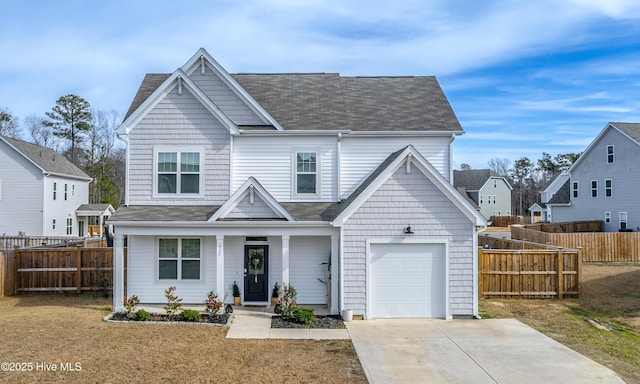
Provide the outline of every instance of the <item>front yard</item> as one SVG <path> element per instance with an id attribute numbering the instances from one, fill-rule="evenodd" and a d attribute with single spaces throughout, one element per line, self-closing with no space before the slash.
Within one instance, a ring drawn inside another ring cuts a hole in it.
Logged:
<path id="1" fill-rule="evenodd" d="M 640 383 L 640 264 L 583 264 L 583 296 L 579 299 L 547 300 L 504 299 L 480 299 L 480 309 L 482 317 L 515 318 L 567 346 L 612 369 L 626 381 L 630 383 Z"/>
<path id="2" fill-rule="evenodd" d="M 159 382 L 204 383 L 208 382 L 235 383 L 256 382 L 273 383 L 366 383 L 365 375 L 350 341 L 274 340 L 245 340 L 225 338 L 226 330 L 220 327 L 106 323 L 101 321 L 110 309 L 111 300 L 85 295 L 81 296 L 46 294 L 19 296 L 0 299 L 0 333 L 2 337 L 0 348 L 0 363 L 24 363 L 20 366 L 5 364 L 0 372 L 0 382 L 23 383 L 46 382 Z M 25 370 L 22 372 L 6 372 L 6 367 Z"/>

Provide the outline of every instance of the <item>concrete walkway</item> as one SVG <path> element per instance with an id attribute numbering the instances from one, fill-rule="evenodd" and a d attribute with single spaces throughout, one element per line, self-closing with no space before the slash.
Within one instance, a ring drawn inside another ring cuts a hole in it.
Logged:
<path id="1" fill-rule="evenodd" d="M 347 329 L 271 329 L 271 318 L 273 314 L 273 307 L 260 308 L 240 307 L 234 307 L 233 319 L 226 338 L 256 339 L 350 339 Z M 322 312 L 316 309 L 315 313 L 322 316 Z"/>
<path id="2" fill-rule="evenodd" d="M 378 383 L 515 383 L 519 384 L 536 383 L 625 383 L 614 372 L 576 352 L 514 319 L 462 320 L 449 321 L 433 319 L 395 319 L 358 321 L 347 323 L 348 330 L 369 382 L 373 384 Z"/>

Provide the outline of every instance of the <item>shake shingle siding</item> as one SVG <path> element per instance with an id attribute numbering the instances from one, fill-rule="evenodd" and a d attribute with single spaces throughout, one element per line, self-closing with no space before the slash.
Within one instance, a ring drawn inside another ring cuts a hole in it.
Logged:
<path id="1" fill-rule="evenodd" d="M 143 118 L 130 135 L 130 155 L 128 189 L 129 187 L 129 205 L 157 204 L 194 205 L 200 204 L 207 205 L 223 203 L 229 197 L 230 147 L 230 137 L 227 131 L 184 87 L 181 96 L 175 87 L 158 105 Z M 203 183 L 204 199 L 153 199 L 153 191 L 154 147 L 175 148 L 194 145 L 204 147 L 204 155 Z"/>
<path id="2" fill-rule="evenodd" d="M 414 232 L 413 239 L 422 239 L 426 241 L 437 239 L 447 240 L 449 245 L 449 274 L 450 284 L 449 289 L 452 315 L 471 315 L 473 310 L 473 241 L 469 235 L 473 230 L 473 223 L 414 166 L 412 166 L 409 174 L 403 165 L 346 222 L 343 231 L 344 289 L 345 308 L 353 309 L 355 314 L 365 314 L 366 299 L 366 239 L 398 237 L 403 236 L 403 229 L 410 224 Z"/>

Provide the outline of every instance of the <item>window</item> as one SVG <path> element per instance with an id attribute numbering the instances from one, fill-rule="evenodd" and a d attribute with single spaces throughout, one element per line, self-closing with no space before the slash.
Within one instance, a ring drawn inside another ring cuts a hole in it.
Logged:
<path id="1" fill-rule="evenodd" d="M 597 198 L 598 196 L 598 184 L 597 180 L 592 180 L 591 183 L 591 194 L 592 198 Z"/>
<path id="2" fill-rule="evenodd" d="M 496 195 L 493 195 L 493 204 L 496 204 Z"/>
<path id="3" fill-rule="evenodd" d="M 295 190 L 297 194 L 316 194 L 317 190 L 317 156 L 315 152 L 298 152 L 296 155 L 296 167 Z"/>
<path id="4" fill-rule="evenodd" d="M 71 218 L 67 218 L 66 221 L 66 234 L 68 235 L 72 235 L 73 233 L 73 219 Z"/>
<path id="5" fill-rule="evenodd" d="M 607 145 L 607 163 L 614 163 L 614 147 L 613 145 L 609 145 L 608 147 Z"/>
<path id="6" fill-rule="evenodd" d="M 481 195 L 479 196 L 480 204 L 483 204 L 483 196 Z"/>
<path id="7" fill-rule="evenodd" d="M 579 186 L 578 182 L 573 182 L 572 185 L 572 194 L 573 198 L 578 198 L 579 194 Z"/>
<path id="8" fill-rule="evenodd" d="M 166 195 L 178 195 L 182 194 L 193 195 L 199 195 L 201 191 L 200 185 L 201 173 L 201 157 L 200 152 L 195 151 L 173 152 L 167 152 L 161 151 L 157 153 L 157 176 L 156 193 Z"/>
<path id="9" fill-rule="evenodd" d="M 627 229 L 627 212 L 619 212 L 619 228 L 624 230 Z"/>
<path id="10" fill-rule="evenodd" d="M 52 229 L 55 230 L 56 228 L 56 219 L 53 219 L 52 222 Z"/>
<path id="11" fill-rule="evenodd" d="M 608 197 L 612 197 L 612 180 L 610 179 L 605 179 L 605 196 Z"/>
<path id="12" fill-rule="evenodd" d="M 56 200 L 57 188 L 57 184 L 55 181 L 53 184 L 53 200 Z"/>
<path id="13" fill-rule="evenodd" d="M 200 256 L 201 252 L 200 245 L 200 239 L 188 238 L 168 238 L 164 239 L 159 239 L 159 250 L 158 279 L 188 280 L 196 280 L 200 279 Z"/>
<path id="14" fill-rule="evenodd" d="M 72 196 L 75 196 L 75 184 L 73 184 L 72 187 Z"/>
<path id="15" fill-rule="evenodd" d="M 494 188 L 498 187 L 497 186 L 497 180 L 494 179 Z"/>
<path id="16" fill-rule="evenodd" d="M 606 224 L 611 223 L 611 212 L 605 212 L 605 218 L 604 220 Z"/>
<path id="17" fill-rule="evenodd" d="M 68 193 L 67 195 L 68 189 L 68 185 L 66 184 L 64 184 L 64 198 L 65 202 L 67 199 Z"/>

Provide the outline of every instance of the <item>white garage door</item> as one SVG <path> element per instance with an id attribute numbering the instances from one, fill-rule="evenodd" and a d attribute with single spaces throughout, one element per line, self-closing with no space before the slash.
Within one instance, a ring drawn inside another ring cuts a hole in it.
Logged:
<path id="1" fill-rule="evenodd" d="M 444 244 L 411 244 L 371 244 L 370 253 L 370 299 L 371 309 L 370 314 L 372 318 L 419 318 L 430 317 L 441 318 L 445 317 L 445 274 L 446 248 Z"/>

